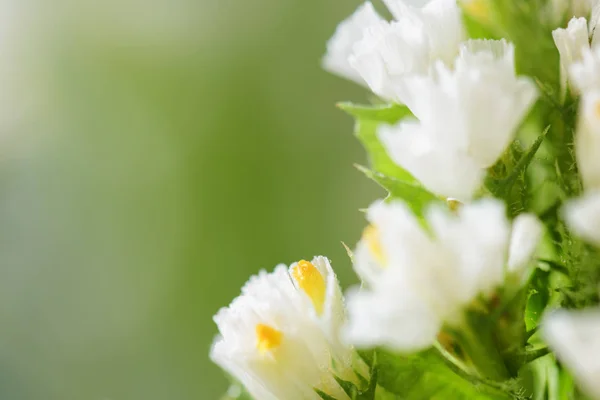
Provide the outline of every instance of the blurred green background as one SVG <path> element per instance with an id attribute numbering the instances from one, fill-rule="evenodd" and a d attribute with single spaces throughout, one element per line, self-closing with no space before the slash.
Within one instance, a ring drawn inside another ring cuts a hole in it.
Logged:
<path id="1" fill-rule="evenodd" d="M 336 24 L 355 10 L 359 0 L 162 0 L 149 3 L 135 0 L 77 1 L 6 0 L 0 7 L 0 78 L 2 106 L 0 112 L 0 399 L 88 400 L 217 399 L 226 389 L 226 379 L 207 357 L 216 328 L 211 316 L 235 297 L 249 276 L 261 269 L 321 254 L 331 257 L 344 286 L 356 281 L 340 241 L 355 245 L 365 221 L 358 210 L 383 193 L 351 166 L 366 162 L 364 153 L 352 133 L 352 120 L 333 106 L 339 100 L 365 101 L 365 90 L 321 71 L 319 61 Z"/>

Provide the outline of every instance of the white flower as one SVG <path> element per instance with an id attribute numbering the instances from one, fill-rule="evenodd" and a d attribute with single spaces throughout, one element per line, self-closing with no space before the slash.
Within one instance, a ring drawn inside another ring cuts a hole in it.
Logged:
<path id="1" fill-rule="evenodd" d="M 384 2 L 390 10 L 397 21 L 401 22 L 412 18 L 418 21 L 422 24 L 423 33 L 428 38 L 427 42 L 430 54 L 431 60 L 440 60 L 445 63 L 452 63 L 457 54 L 459 44 L 467 37 L 463 26 L 461 12 L 456 0 L 384 0 Z"/>
<path id="2" fill-rule="evenodd" d="M 466 200 L 471 198 L 480 185 L 486 169 L 495 163 L 514 137 L 516 129 L 537 97 L 535 86 L 528 78 L 516 77 L 514 70 L 514 46 L 505 41 L 471 40 L 461 45 L 460 56 L 456 59 L 453 71 L 438 62 L 434 76 L 406 78 L 405 85 L 410 97 L 414 99 L 411 110 L 420 121 L 404 120 L 394 126 L 382 126 L 379 131 L 380 138 L 392 160 L 410 172 L 431 191 L 443 196 Z"/>
<path id="3" fill-rule="evenodd" d="M 556 24 L 562 23 L 565 17 L 567 18 L 576 17 L 583 17 L 587 18 L 592 12 L 593 7 L 595 7 L 598 2 L 597 0 L 549 0 L 547 7 L 547 11 L 549 14 L 551 23 Z"/>
<path id="4" fill-rule="evenodd" d="M 458 46 L 465 36 L 459 8 L 454 0 L 427 0 L 423 1 L 403 0 L 389 0 L 384 1 L 396 19 L 390 23 L 377 14 L 370 2 L 364 4 L 349 18 L 341 23 L 327 45 L 327 51 L 322 64 L 326 70 L 350 79 L 362 84 L 366 83 L 374 93 L 388 100 L 403 102 L 410 102 L 403 88 L 403 79 L 408 76 L 419 74 L 427 74 L 431 65 L 436 59 L 451 64 L 458 51 Z"/>
<path id="5" fill-rule="evenodd" d="M 560 28 L 556 29 L 552 33 L 555 44 L 558 49 L 560 56 L 561 76 L 563 92 L 567 86 L 568 73 L 571 69 L 571 66 L 582 59 L 583 50 L 590 49 L 587 22 L 584 17 L 571 19 L 566 29 Z"/>
<path id="6" fill-rule="evenodd" d="M 353 15 L 339 24 L 333 36 L 327 43 L 327 52 L 323 59 L 322 64 L 324 69 L 332 73 L 354 81 L 362 85 L 366 84 L 359 73 L 350 65 L 349 60 L 354 44 L 361 40 L 366 28 L 384 21 L 375 10 L 371 2 L 366 2 L 358 8 Z"/>
<path id="7" fill-rule="evenodd" d="M 573 231 L 583 238 L 600 246 L 600 191 L 591 191 L 586 193 L 583 197 L 569 201 L 565 207 L 566 215 L 566 219 L 569 226 Z"/>
<path id="8" fill-rule="evenodd" d="M 401 351 L 420 350 L 433 344 L 439 331 L 444 324 L 460 326 L 463 310 L 480 295 L 489 297 L 514 273 L 521 277 L 539 239 L 539 232 L 530 215 L 515 225 L 511 244 L 511 227 L 505 215 L 504 204 L 495 200 L 486 200 L 461 206 L 455 214 L 440 208 L 432 208 L 426 215 L 427 229 L 422 226 L 403 202 L 373 203 L 366 216 L 370 223 L 354 253 L 354 268 L 367 284 L 367 289 L 348 293 L 349 322 L 345 333 L 350 342 L 360 346 L 385 345 Z M 512 266 L 507 267 L 507 260 L 513 260 Z"/>
<path id="9" fill-rule="evenodd" d="M 404 89 L 404 78 L 416 75 L 426 75 L 434 62 L 438 60 L 451 64 L 458 51 L 459 43 L 465 38 L 460 12 L 455 0 L 432 0 L 419 7 L 413 2 L 398 0 L 390 1 L 386 1 L 396 20 L 391 22 L 383 21 L 366 29 L 363 39 L 354 45 L 353 52 L 349 59 L 351 64 L 367 83 L 373 92 L 381 97 L 410 105 L 412 100 Z"/>
<path id="10" fill-rule="evenodd" d="M 570 78 L 572 83 L 580 92 L 585 93 L 591 91 L 600 91 L 600 46 L 590 49 L 584 49 L 580 62 L 574 63 L 570 69 Z"/>
<path id="11" fill-rule="evenodd" d="M 575 147 L 578 167 L 585 191 L 583 197 L 569 201 L 565 208 L 566 220 L 572 230 L 583 238 L 596 244 L 600 245 L 600 156 L 600 100 L 600 91 L 592 90 L 583 94 L 580 107 L 579 118 L 575 140 Z"/>
<path id="12" fill-rule="evenodd" d="M 592 91 L 584 94 L 580 107 L 575 146 L 578 166 L 583 182 L 585 189 L 600 189 L 600 91 Z"/>
<path id="13" fill-rule="evenodd" d="M 272 273 L 262 272 L 251 278 L 242 290 L 242 294 L 231 303 L 229 307 L 221 309 L 214 318 L 220 332 L 211 349 L 212 360 L 241 382 L 256 400 L 299 399 L 319 399 L 316 388 L 338 399 L 349 399 L 334 378 L 334 373 L 343 379 L 356 382 L 357 378 L 352 370 L 362 368 L 353 356 L 353 350 L 338 340 L 338 331 L 345 318 L 345 313 L 341 291 L 335 275 L 327 259 L 323 257 L 316 257 L 310 262 L 304 260 L 290 266 L 278 265 Z"/>
<path id="14" fill-rule="evenodd" d="M 509 273 L 514 274 L 518 280 L 522 282 L 527 279 L 529 270 L 527 268 L 532 256 L 535 252 L 544 230 L 544 226 L 537 217 L 530 214 L 520 214 L 514 221 L 511 235 L 509 251 L 509 256 L 507 265 Z"/>
<path id="15" fill-rule="evenodd" d="M 543 337 L 558 357 L 574 374 L 582 388 L 595 399 L 600 399 L 600 310 L 571 311 L 559 310 L 548 315 L 543 322 L 542 327 Z"/>
<path id="16" fill-rule="evenodd" d="M 427 39 L 422 30 L 418 21 L 408 18 L 404 21 L 392 22 L 383 21 L 366 30 L 363 39 L 354 46 L 352 54 L 349 59 L 350 64 L 367 83 L 371 90 L 379 96 L 387 100 L 406 101 L 403 91 L 403 80 L 408 74 L 426 73 L 430 63 L 427 45 Z"/>

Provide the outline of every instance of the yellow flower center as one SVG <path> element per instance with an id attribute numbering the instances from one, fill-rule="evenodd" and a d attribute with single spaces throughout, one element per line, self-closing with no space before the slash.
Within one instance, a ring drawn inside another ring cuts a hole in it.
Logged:
<path id="1" fill-rule="evenodd" d="M 362 237 L 365 241 L 371 254 L 380 265 L 382 268 L 386 268 L 386 258 L 383 252 L 380 239 L 380 235 L 379 231 L 374 225 L 369 225 L 364 229 Z"/>
<path id="2" fill-rule="evenodd" d="M 276 348 L 280 346 L 283 338 L 283 333 L 274 328 L 267 325 L 261 324 L 257 324 L 255 330 L 257 339 L 256 346 L 262 355 L 263 354 Z"/>
<path id="3" fill-rule="evenodd" d="M 305 260 L 300 260 L 292 270 L 292 275 L 300 288 L 302 290 L 309 296 L 316 311 L 319 315 L 322 313 L 325 299 L 326 285 L 324 278 L 316 267 L 311 263 Z"/>

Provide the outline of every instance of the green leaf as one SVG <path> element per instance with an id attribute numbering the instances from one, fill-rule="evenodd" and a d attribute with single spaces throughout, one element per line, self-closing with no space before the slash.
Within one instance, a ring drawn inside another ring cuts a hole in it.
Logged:
<path id="1" fill-rule="evenodd" d="M 337 400 L 337 399 L 325 393 L 318 389 L 314 389 L 316 393 L 320 396 L 322 400 Z"/>
<path id="2" fill-rule="evenodd" d="M 410 182 L 403 181 L 372 171 L 365 167 L 357 165 L 355 166 L 368 177 L 377 183 L 388 191 L 388 199 L 400 199 L 406 202 L 417 215 L 421 215 L 425 206 L 434 201 L 438 201 L 438 198 L 418 184 Z"/>
<path id="3" fill-rule="evenodd" d="M 351 382 L 347 381 L 344 380 L 336 376 L 333 377 L 336 381 L 344 391 L 351 399 L 355 399 L 358 395 L 359 391 L 355 384 Z"/>
<path id="4" fill-rule="evenodd" d="M 505 198 L 509 193 L 514 185 L 524 173 L 527 168 L 533 160 L 535 155 L 539 149 L 547 134 L 551 126 L 548 126 L 540 136 L 536 140 L 518 162 L 507 177 L 501 180 L 495 180 L 488 178 L 486 182 L 486 185 L 491 192 L 498 197 Z"/>
<path id="5" fill-rule="evenodd" d="M 531 281 L 531 287 L 525 311 L 525 321 L 527 329 L 531 330 L 535 329 L 538 325 L 542 315 L 550 299 L 549 286 L 549 273 L 540 269 L 536 269 L 533 277 Z"/>
<path id="6" fill-rule="evenodd" d="M 391 124 L 397 123 L 402 119 L 413 115 L 409 109 L 405 106 L 396 104 L 374 105 L 359 105 L 347 102 L 337 103 L 337 107 L 341 109 L 350 115 L 357 119 L 384 122 Z"/>
<path id="7" fill-rule="evenodd" d="M 509 394 L 467 376 L 461 375 L 447 365 L 447 363 L 435 349 L 430 349 L 417 354 L 405 355 L 394 354 L 381 350 L 377 351 L 377 362 L 379 369 L 379 375 L 378 384 L 387 391 L 405 400 L 428 400 L 432 399 L 443 400 L 507 400 L 512 398 Z"/>
<path id="8" fill-rule="evenodd" d="M 374 350 L 368 349 L 369 350 L 365 350 L 359 349 L 361 350 L 357 350 L 357 353 L 362 360 L 370 367 L 368 368 L 372 368 L 374 364 L 374 360 L 375 354 Z"/>
<path id="9" fill-rule="evenodd" d="M 385 124 L 394 124 L 403 119 L 413 115 L 406 106 L 397 105 L 397 104 L 378 106 L 362 106 L 349 103 L 339 103 L 338 107 L 354 117 L 356 121 L 355 130 L 355 134 L 364 147 L 368 155 L 371 168 L 375 171 L 387 176 L 392 177 L 401 181 L 412 182 L 416 182 L 416 180 L 412 175 L 392 161 L 380 141 L 377 135 L 377 131 L 380 125 Z"/>

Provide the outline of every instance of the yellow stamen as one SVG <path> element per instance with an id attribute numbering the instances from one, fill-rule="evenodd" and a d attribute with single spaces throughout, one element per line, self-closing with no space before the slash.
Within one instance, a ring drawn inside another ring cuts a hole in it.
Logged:
<path id="1" fill-rule="evenodd" d="M 362 238 L 366 241 L 369 250 L 371 254 L 375 259 L 382 267 L 386 267 L 386 259 L 381 245 L 380 236 L 379 230 L 373 225 L 369 225 L 364 229 Z"/>
<path id="2" fill-rule="evenodd" d="M 257 324 L 255 329 L 256 333 L 257 340 L 256 345 L 257 349 L 263 354 L 276 348 L 280 346 L 283 338 L 283 333 L 267 325 L 261 324 Z"/>
<path id="3" fill-rule="evenodd" d="M 324 278 L 316 267 L 311 263 L 305 260 L 300 260 L 292 271 L 292 275 L 300 288 L 308 295 L 312 302 L 314 307 L 318 314 L 322 314 L 325 298 L 326 286 Z"/>

